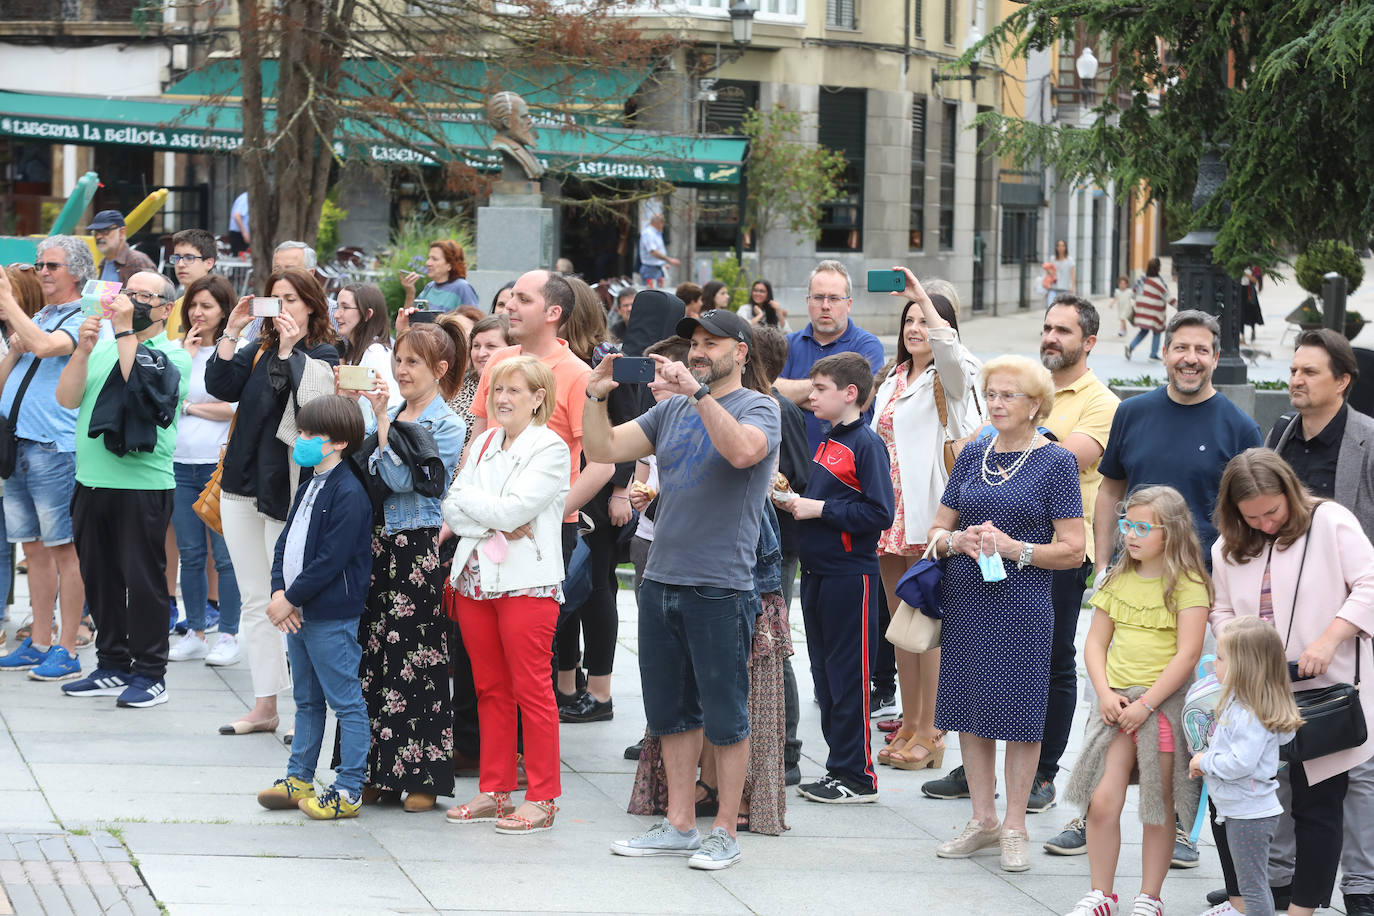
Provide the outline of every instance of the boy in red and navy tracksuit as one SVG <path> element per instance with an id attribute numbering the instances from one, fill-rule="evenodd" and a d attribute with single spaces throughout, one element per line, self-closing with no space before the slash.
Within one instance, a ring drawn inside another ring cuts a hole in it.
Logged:
<path id="1" fill-rule="evenodd" d="M 881 588 L 877 547 L 881 533 L 893 524 L 894 497 L 887 449 L 877 434 L 861 421 L 861 410 L 873 388 L 873 373 L 867 361 L 856 353 L 842 353 L 819 360 L 812 368 L 810 406 L 816 418 L 833 424 L 814 455 L 810 480 L 803 495 L 784 505 L 799 521 L 797 537 L 802 570 L 801 600 L 816 696 L 820 706 L 822 727 L 829 749 L 826 778 L 798 787 L 801 794 L 812 801 L 840 804 L 876 801 L 878 793 L 870 746 L 869 694 L 870 672 L 876 655 Z"/>

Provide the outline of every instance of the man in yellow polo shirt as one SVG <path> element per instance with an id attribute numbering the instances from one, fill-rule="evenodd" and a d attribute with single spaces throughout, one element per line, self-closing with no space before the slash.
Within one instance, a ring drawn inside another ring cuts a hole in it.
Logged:
<path id="1" fill-rule="evenodd" d="M 1092 527 L 1092 506 L 1103 478 L 1098 469 L 1119 400 L 1087 366 L 1087 358 L 1097 341 L 1099 314 L 1089 301 L 1065 293 L 1045 312 L 1039 358 L 1052 375 L 1056 391 L 1053 409 L 1045 423 L 1063 447 L 1071 451 L 1077 460 L 1087 529 Z M 1048 704 L 1040 759 L 1028 807 L 1045 811 L 1055 799 L 1054 780 L 1069 737 L 1077 696 L 1075 638 L 1084 590 L 1093 569 L 1092 535 L 1089 531 L 1083 564 L 1073 569 L 1055 571 L 1051 592 L 1055 615 Z M 1086 844 L 1067 853 L 1086 852 Z"/>

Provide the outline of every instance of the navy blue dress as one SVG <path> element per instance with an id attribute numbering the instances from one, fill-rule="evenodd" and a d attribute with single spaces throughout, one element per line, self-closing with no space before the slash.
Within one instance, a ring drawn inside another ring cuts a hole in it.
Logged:
<path id="1" fill-rule="evenodd" d="M 1052 571 L 1032 566 L 1017 570 L 1016 561 L 1004 559 L 1007 578 L 997 583 L 984 582 L 976 561 L 964 554 L 949 558 L 943 582 L 941 656 L 935 719 L 937 729 L 975 734 L 985 739 L 1030 742 L 1042 740 L 1047 699 L 1054 614 L 1051 598 Z M 989 520 L 1014 540 L 1046 545 L 1052 540 L 1054 520 L 1083 517 L 1077 462 L 1071 452 L 1053 443 L 1034 449 L 1024 465 L 1000 487 L 986 484 L 981 471 L 984 452 L 991 444 L 991 439 L 966 445 L 956 461 L 941 502 L 959 512 L 958 528 L 969 528 Z M 1018 451 L 991 455 L 990 467 L 1009 466 L 1021 455 Z"/>

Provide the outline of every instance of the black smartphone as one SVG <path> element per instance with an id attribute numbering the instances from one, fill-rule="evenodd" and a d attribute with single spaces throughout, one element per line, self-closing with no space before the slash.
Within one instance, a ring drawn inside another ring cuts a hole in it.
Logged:
<path id="1" fill-rule="evenodd" d="M 655 361 L 649 357 L 626 357 L 622 356 L 612 362 L 612 379 L 618 383 L 647 383 L 653 381 L 655 374 Z"/>
<path id="2" fill-rule="evenodd" d="M 1290 681 L 1297 682 L 1312 679 L 1315 675 L 1304 676 L 1300 675 L 1299 670 L 1298 662 L 1294 661 L 1288 661 L 1288 669 L 1290 677 Z"/>
<path id="3" fill-rule="evenodd" d="M 435 323 L 444 313 L 443 311 L 418 310 L 410 314 L 409 318 L 410 324 L 431 323 Z"/>
<path id="4" fill-rule="evenodd" d="M 885 269 L 867 271 L 867 292 L 899 292 L 905 289 L 906 283 L 905 275 L 901 270 Z"/>

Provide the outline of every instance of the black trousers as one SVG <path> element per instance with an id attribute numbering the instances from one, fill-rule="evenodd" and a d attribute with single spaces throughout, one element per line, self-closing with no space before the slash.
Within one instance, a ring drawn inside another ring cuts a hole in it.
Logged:
<path id="1" fill-rule="evenodd" d="M 1292 905 L 1316 908 L 1329 906 L 1342 851 L 1344 800 L 1348 785 L 1348 773 L 1342 773 L 1310 786 L 1302 763 L 1288 763 L 1289 780 L 1292 792 L 1290 814 L 1294 822 L 1296 853 L 1291 898 Z M 1239 896 L 1239 885 L 1223 825 L 1215 824 L 1215 806 L 1211 810 L 1213 835 L 1217 846 L 1228 895 Z"/>
<path id="2" fill-rule="evenodd" d="M 92 488 L 77 483 L 71 505 L 75 547 L 87 595 L 87 603 L 97 627 L 96 641 L 98 666 L 158 679 L 165 675 L 169 645 L 167 619 L 169 597 L 165 577 L 165 536 L 171 515 L 173 495 L 172 489 L 152 491 Z"/>
<path id="3" fill-rule="evenodd" d="M 875 657 L 871 676 L 873 688 L 884 697 L 894 694 L 896 690 L 897 671 L 894 645 L 882 637 L 891 621 L 890 610 L 886 598 L 886 589 L 878 589 L 877 603 L 878 613 L 877 618 L 878 636 Z"/>
<path id="4" fill-rule="evenodd" d="M 1052 640 L 1048 700 L 1037 777 L 1052 782 L 1057 776 L 1060 760 L 1067 746 L 1077 700 L 1076 652 L 1075 640 L 1086 583 L 1093 570 L 1092 561 L 1085 561 L 1079 568 L 1053 571 L 1051 598 L 1055 616 Z"/>
<path id="5" fill-rule="evenodd" d="M 561 616 L 556 632 L 558 651 L 557 665 L 560 670 L 573 671 L 584 657 L 587 674 L 591 676 L 606 676 L 612 673 L 618 633 L 618 613 L 616 604 L 618 585 L 615 573 L 615 566 L 620 528 L 604 524 L 583 537 L 589 549 L 593 589 L 581 606 Z M 584 650 L 579 653 L 579 642 Z"/>

